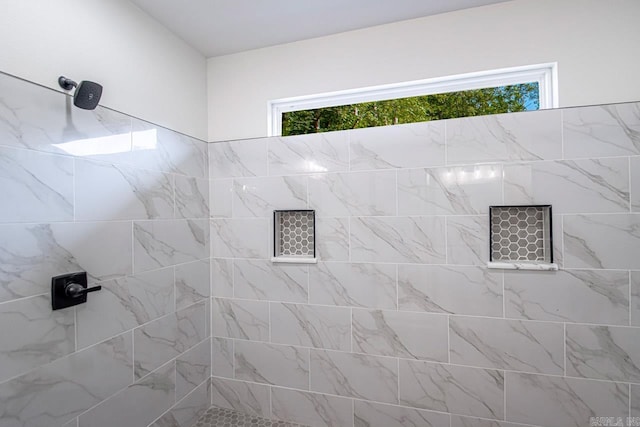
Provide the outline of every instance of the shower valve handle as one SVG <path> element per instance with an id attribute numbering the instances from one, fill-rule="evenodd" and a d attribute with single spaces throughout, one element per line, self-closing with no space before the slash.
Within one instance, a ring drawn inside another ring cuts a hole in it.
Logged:
<path id="1" fill-rule="evenodd" d="M 94 292 L 101 290 L 103 286 L 97 286 L 89 288 L 86 288 L 79 284 L 75 283 L 70 283 L 65 286 L 65 294 L 69 297 L 73 298 L 77 298 L 87 294 L 87 293 Z"/>

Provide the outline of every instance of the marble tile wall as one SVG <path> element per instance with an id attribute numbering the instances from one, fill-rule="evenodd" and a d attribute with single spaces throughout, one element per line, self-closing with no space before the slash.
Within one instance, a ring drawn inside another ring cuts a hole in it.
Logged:
<path id="1" fill-rule="evenodd" d="M 303 136 L 210 143 L 212 361 L 212 404 L 252 414 L 314 426 L 365 427 L 433 426 L 437 427 L 589 426 L 589 417 L 640 416 L 640 172 L 640 104 L 614 105 L 498 115 Z M 491 204 L 531 204 L 553 204 L 555 261 L 561 266 L 558 272 L 488 270 L 488 209 Z M 318 265 L 287 265 L 270 263 L 272 209 L 309 208 L 317 210 Z M 55 215 L 68 215 L 65 196 L 69 190 L 61 184 Z M 59 337 L 65 337 L 66 319 L 55 319 Z M 61 338 L 55 351 L 64 352 L 68 345 Z"/>
<path id="2" fill-rule="evenodd" d="M 145 427 L 149 426 L 188 427 L 210 406 L 211 392 L 209 186 L 206 143 L 100 107 L 93 112 L 74 108 L 67 96 L 0 73 L 0 427 Z M 50 297 L 51 276 L 86 270 L 91 284 L 104 286 L 102 291 L 90 294 L 87 304 L 52 312 Z"/>

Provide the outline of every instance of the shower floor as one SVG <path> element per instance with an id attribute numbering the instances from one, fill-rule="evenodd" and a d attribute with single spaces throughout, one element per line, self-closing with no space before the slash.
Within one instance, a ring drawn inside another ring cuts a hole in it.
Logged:
<path id="1" fill-rule="evenodd" d="M 194 424 L 194 427 L 304 427 L 303 425 L 290 423 L 262 418 L 248 415 L 231 410 L 212 407 Z"/>

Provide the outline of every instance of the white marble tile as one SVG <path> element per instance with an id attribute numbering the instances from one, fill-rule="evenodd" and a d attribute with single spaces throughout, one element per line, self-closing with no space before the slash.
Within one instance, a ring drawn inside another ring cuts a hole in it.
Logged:
<path id="1" fill-rule="evenodd" d="M 0 185 L 3 201 L 0 205 L 0 222 L 69 221 L 73 219 L 74 211 L 73 160 L 65 157 L 39 153 L 27 150 L 22 150 L 0 147 Z"/>
<path id="2" fill-rule="evenodd" d="M 349 218 L 316 218 L 316 254 L 317 258 L 323 261 L 349 261 Z"/>
<path id="3" fill-rule="evenodd" d="M 83 348 L 168 314 L 174 311 L 174 273 L 172 267 L 159 270 L 142 273 L 136 275 L 100 283 L 102 290 L 88 296 L 88 302 L 77 307 L 77 323 L 76 328 L 78 348 Z"/>
<path id="4" fill-rule="evenodd" d="M 206 339 L 181 355 L 176 358 L 176 400 L 180 400 L 190 393 L 211 377 L 211 349 L 212 347 L 210 339 Z"/>
<path id="5" fill-rule="evenodd" d="M 336 307 L 314 306 L 284 303 L 270 303 L 271 341 L 277 343 L 349 351 L 351 342 L 351 323 L 350 312 L 349 308 Z"/>
<path id="6" fill-rule="evenodd" d="M 504 272 L 506 317 L 523 319 L 627 325 L 629 320 L 629 284 L 628 271 L 568 270 L 552 272 Z"/>
<path id="7" fill-rule="evenodd" d="M 503 306 L 502 297 L 502 273 L 490 271 L 485 268 L 477 267 L 399 265 L 398 274 L 399 310 L 476 315 L 483 316 L 502 317 Z"/>
<path id="8" fill-rule="evenodd" d="M 311 390 L 330 394 L 388 403 L 398 403 L 398 369 L 396 359 L 349 353 L 318 350 L 311 350 L 310 365 L 310 378 Z"/>
<path id="9" fill-rule="evenodd" d="M 632 384 L 630 386 L 630 416 L 635 417 L 640 417 L 640 385 Z"/>
<path id="10" fill-rule="evenodd" d="M 159 419 L 148 427 L 192 427 L 200 417 L 208 410 L 211 405 L 211 381 L 206 381 L 201 384 L 190 394 L 179 402 Z"/>
<path id="11" fill-rule="evenodd" d="M 629 312 L 630 324 L 632 326 L 640 326 L 640 271 L 630 271 L 630 299 L 629 303 L 630 313 Z"/>
<path id="12" fill-rule="evenodd" d="M 487 214 L 482 216 L 448 216 L 446 220 L 447 224 L 447 263 L 451 264 L 466 265 L 485 265 L 489 260 L 489 218 Z"/>
<path id="13" fill-rule="evenodd" d="M 206 306 L 203 302 L 164 317 L 157 319 L 134 330 L 135 360 L 135 370 L 136 378 L 141 378 L 173 358 L 191 348 L 206 338 L 206 324 L 208 323 Z"/>
<path id="14" fill-rule="evenodd" d="M 134 272 L 146 271 L 163 267 L 209 258 L 209 227 L 208 220 L 194 220 L 135 221 L 133 225 L 134 249 Z"/>
<path id="15" fill-rule="evenodd" d="M 230 339 L 213 337 L 212 340 L 212 375 L 219 377 L 234 378 L 234 340 Z"/>
<path id="16" fill-rule="evenodd" d="M 428 264 L 445 262 L 445 242 L 444 217 L 385 217 L 381 218 L 365 217 L 359 217 L 351 219 L 350 226 L 351 256 L 354 262 L 382 262 L 421 263 Z"/>
<path id="17" fill-rule="evenodd" d="M 0 384 L 0 418 L 4 426 L 19 427 L 51 427 L 55 425 L 62 425 L 123 388 L 131 384 L 133 372 L 133 353 L 131 333 L 127 333 L 84 350 L 70 355 L 34 370 L 29 373 Z"/>
<path id="18" fill-rule="evenodd" d="M 307 197 L 307 177 L 293 176 L 281 177 L 239 178 L 233 181 L 233 218 L 250 217 L 264 217 L 271 218 L 275 209 L 304 209 L 308 208 Z"/>
<path id="19" fill-rule="evenodd" d="M 267 148 L 266 139 L 260 139 L 254 139 L 212 143 L 208 144 L 209 154 L 209 165 L 210 175 L 211 179 L 236 177 L 267 176 Z"/>
<path id="20" fill-rule="evenodd" d="M 80 220 L 115 220 L 138 219 L 170 219 L 174 217 L 174 184 L 172 176 L 161 172 L 144 170 L 137 170 L 127 166 L 121 166 L 77 159 L 75 163 L 75 219 Z"/>
<path id="21" fill-rule="evenodd" d="M 571 108 L 563 109 L 564 153 L 565 158 L 596 157 L 634 155 L 640 154 L 640 104 L 636 103 L 619 104 Z"/>
<path id="22" fill-rule="evenodd" d="M 450 427 L 449 422 L 449 415 L 441 413 L 427 411 L 404 407 L 376 403 L 358 400 L 354 400 L 354 427 Z"/>
<path id="23" fill-rule="evenodd" d="M 207 143 L 153 124 L 139 120 L 133 118 L 132 125 L 132 155 L 134 163 L 137 167 L 201 178 L 208 178 L 207 151 Z"/>
<path id="24" fill-rule="evenodd" d="M 396 171 L 375 171 L 372 172 L 338 173 L 316 174 L 309 176 L 309 205 L 311 209 L 315 209 L 318 216 L 330 217 L 351 216 L 361 215 L 366 216 L 396 215 Z"/>
<path id="25" fill-rule="evenodd" d="M 627 158 L 610 158 L 608 159 L 587 159 L 529 163 L 504 166 L 504 196 L 506 205 L 531 204 L 552 204 L 554 214 L 558 214 L 587 212 L 592 213 L 629 212 L 629 167 Z"/>
<path id="26" fill-rule="evenodd" d="M 622 269 L 640 269 L 640 259 L 637 255 L 640 251 L 640 215 L 630 214 L 604 214 L 600 215 L 567 215 L 563 217 L 564 257 L 565 268 Z"/>
<path id="27" fill-rule="evenodd" d="M 113 396 L 79 417 L 79 427 L 141 426 L 148 425 L 170 408 L 175 402 L 175 364 L 171 362 L 137 382 L 131 385 L 121 392 Z"/>
<path id="28" fill-rule="evenodd" d="M 213 336 L 260 341 L 269 341 L 269 306 L 268 302 L 235 300 L 220 298 L 212 298 L 212 318 Z"/>
<path id="29" fill-rule="evenodd" d="M 434 410 L 456 414 L 476 416 L 495 419 L 504 419 L 504 373 L 500 371 L 455 366 L 417 361 L 400 360 L 400 404 L 418 408 Z"/>
<path id="30" fill-rule="evenodd" d="M 229 259 L 224 259 L 212 258 L 210 266 L 211 270 L 211 296 L 216 297 L 233 297 L 233 261 Z"/>
<path id="31" fill-rule="evenodd" d="M 309 302 L 313 304 L 347 306 L 377 308 L 395 309 L 397 300 L 396 281 L 396 267 L 392 265 L 380 264 L 322 262 L 309 267 Z"/>
<path id="32" fill-rule="evenodd" d="M 350 130 L 350 164 L 351 170 L 364 170 L 439 166 L 445 163 L 444 121 L 433 121 L 408 124 Z"/>
<path id="33" fill-rule="evenodd" d="M 17 225 L 0 225 L 0 263 L 3 267 L 0 271 L 0 302 L 50 292 L 50 283 L 51 277 L 66 273 L 86 271 L 90 282 L 105 280 L 124 276 L 132 273 L 131 250 L 131 223 L 124 222 L 68 223 Z"/>
<path id="34" fill-rule="evenodd" d="M 575 325 L 567 324 L 566 329 L 566 347 L 567 375 L 571 376 L 615 381 L 640 382 L 640 328 L 587 325 Z"/>
<path id="35" fill-rule="evenodd" d="M 467 166 L 426 169 L 411 169 L 398 171 L 398 215 L 449 215 L 462 214 L 467 215 L 488 213 L 490 205 L 502 204 L 502 165 L 471 165 Z"/>
<path id="36" fill-rule="evenodd" d="M 353 351 L 363 353 L 412 359 L 448 362 L 448 320 L 446 315 L 427 313 L 400 312 L 387 310 L 375 310 L 353 309 L 352 314 L 352 341 Z"/>
<path id="37" fill-rule="evenodd" d="M 49 296 L 43 295 L 28 298 L 0 305 L 0 382 L 23 373 L 69 354 L 75 351 L 74 309 L 52 312 Z"/>
<path id="38" fill-rule="evenodd" d="M 270 138 L 268 142 L 269 175 L 283 175 L 303 173 L 347 171 L 349 167 L 348 155 L 349 156 L 348 132 L 331 132 L 294 136 Z"/>
<path id="39" fill-rule="evenodd" d="M 495 161 L 541 160 L 558 159 L 562 157 L 562 143 L 561 112 L 557 110 L 544 110 L 538 111 L 471 117 L 450 120 L 446 122 L 447 142 L 447 164 L 469 163 Z"/>
<path id="40" fill-rule="evenodd" d="M 296 264 L 274 264 L 270 261 L 262 260 L 234 260 L 234 296 L 238 298 L 276 301 L 306 303 L 308 299 L 308 285 L 309 275 L 307 266 Z"/>
<path id="41" fill-rule="evenodd" d="M 615 383 L 507 372 L 505 377 L 506 385 L 506 420 L 511 421 L 544 426 L 582 427 L 589 424 L 590 416 L 603 416 L 626 417 L 629 409 L 629 398 L 628 385 Z"/>
<path id="42" fill-rule="evenodd" d="M 71 97 L 4 74 L 0 76 L 1 91 L 0 96 L 0 144 L 13 147 L 26 148 L 53 153 L 97 157 L 102 157 L 106 159 L 130 162 L 131 141 L 130 143 L 131 118 L 121 113 L 100 107 L 92 111 L 73 108 Z"/>
<path id="43" fill-rule="evenodd" d="M 552 261 L 557 264 L 560 268 L 564 268 L 564 250 L 563 227 L 563 220 L 562 216 L 556 215 L 552 215 L 552 224 L 553 242 L 553 246 Z"/>
<path id="44" fill-rule="evenodd" d="M 233 179 L 220 179 L 218 180 L 211 180 L 209 185 L 210 191 L 210 214 L 212 218 L 228 218 L 232 216 L 233 185 L 234 181 Z"/>
<path id="45" fill-rule="evenodd" d="M 209 185 L 209 181 L 206 179 L 187 177 L 179 175 L 175 175 L 175 217 L 190 219 L 201 218 L 210 218 L 210 213 L 209 206 L 210 202 Z"/>
<path id="46" fill-rule="evenodd" d="M 179 265 L 175 267 L 175 300 L 176 310 L 180 310 L 200 301 L 210 298 L 210 259 Z"/>
<path id="47" fill-rule="evenodd" d="M 272 230 L 270 219 L 263 218 L 235 219 L 211 219 L 211 239 L 212 257 L 225 257 L 254 258 L 265 259 L 270 258 L 271 253 L 270 248 L 270 242 Z"/>
<path id="48" fill-rule="evenodd" d="M 350 426 L 353 422 L 353 416 L 352 403 L 351 399 L 315 393 L 273 387 L 271 395 L 272 398 L 273 418 L 290 422 L 299 423 L 306 426 L 315 427 L 327 427 Z"/>
<path id="49" fill-rule="evenodd" d="M 265 385 L 212 377 L 212 404 L 217 407 L 235 410 L 247 414 L 267 418 L 271 417 L 269 386 Z"/>
<path id="50" fill-rule="evenodd" d="M 634 157 L 630 157 L 630 194 L 631 210 L 634 212 L 640 212 L 640 156 L 636 156 Z"/>
<path id="51" fill-rule="evenodd" d="M 289 346 L 243 341 L 238 340 L 234 344 L 234 355 L 235 379 L 307 390 L 309 386 L 309 349 Z"/>
<path id="52" fill-rule="evenodd" d="M 454 316 L 450 316 L 449 323 L 450 351 L 451 363 L 480 367 L 562 375 L 564 371 L 564 331 L 562 323 L 539 322 Z"/>

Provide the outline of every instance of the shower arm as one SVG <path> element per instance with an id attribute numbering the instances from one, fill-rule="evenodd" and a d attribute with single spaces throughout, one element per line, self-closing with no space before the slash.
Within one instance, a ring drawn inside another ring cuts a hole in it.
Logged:
<path id="1" fill-rule="evenodd" d="M 65 90 L 70 90 L 73 88 L 79 86 L 76 82 L 71 79 L 67 78 L 63 76 L 58 77 L 58 82 L 60 86 L 61 87 Z"/>

